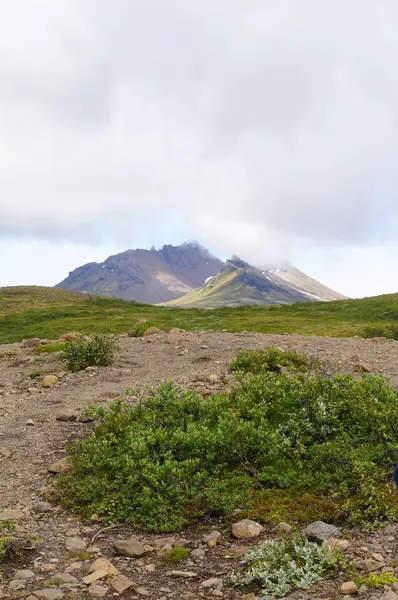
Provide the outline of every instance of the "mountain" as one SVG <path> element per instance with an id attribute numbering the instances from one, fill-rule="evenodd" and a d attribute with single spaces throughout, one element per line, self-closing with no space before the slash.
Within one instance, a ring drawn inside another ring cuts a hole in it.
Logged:
<path id="1" fill-rule="evenodd" d="M 237 257 L 232 258 L 225 263 L 219 274 L 212 278 L 201 288 L 184 296 L 167 303 L 167 306 L 176 306 L 190 308 L 212 308 L 253 305 L 291 304 L 297 302 L 306 302 L 315 301 L 307 293 L 282 280 L 268 272 L 259 270 Z"/>
<path id="2" fill-rule="evenodd" d="M 68 277 L 55 287 L 86 293 L 117 297 L 122 299 L 151 304 L 163 303 L 180 297 L 202 286 L 208 278 L 217 274 L 221 269 L 223 265 L 222 261 L 212 255 L 197 242 L 190 241 L 178 246 L 166 245 L 159 250 L 128 250 L 108 258 L 102 263 L 89 263 L 70 272 Z"/>
<path id="3" fill-rule="evenodd" d="M 345 299 L 345 296 L 331 289 L 292 266 L 270 269 L 267 274 L 275 280 L 281 280 L 293 286 L 297 289 L 305 294 L 313 300 L 331 301 Z"/>
<path id="4" fill-rule="evenodd" d="M 189 241 L 179 246 L 165 245 L 159 250 L 128 250 L 108 258 L 102 263 L 89 263 L 74 270 L 56 287 L 78 292 L 114 297 L 149 304 L 166 304 L 170 306 L 199 307 L 213 308 L 222 306 L 284 304 L 313 301 L 343 299 L 342 295 L 335 292 L 294 267 L 286 266 L 275 268 L 259 269 L 236 257 L 223 263 L 197 242 Z"/>

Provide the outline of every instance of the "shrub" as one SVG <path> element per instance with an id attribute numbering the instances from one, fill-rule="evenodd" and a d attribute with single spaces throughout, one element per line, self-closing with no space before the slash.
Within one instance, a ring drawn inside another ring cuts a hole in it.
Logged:
<path id="1" fill-rule="evenodd" d="M 167 552 L 163 555 L 166 560 L 169 560 L 174 562 L 178 562 L 184 560 L 188 557 L 190 553 L 188 549 L 184 548 L 185 547 L 176 546 L 169 551 Z"/>
<path id="2" fill-rule="evenodd" d="M 282 598 L 287 596 L 298 589 L 307 589 L 338 568 L 341 559 L 335 551 L 328 547 L 322 547 L 299 536 L 295 538 L 282 541 L 267 540 L 258 548 L 248 553 L 244 560 L 249 567 L 247 574 L 242 577 L 233 576 L 233 582 L 237 585 L 248 585 L 257 582 L 261 587 L 261 594 Z"/>
<path id="3" fill-rule="evenodd" d="M 358 577 L 355 581 L 358 587 L 365 585 L 369 587 L 376 588 L 387 586 L 390 586 L 398 581 L 394 573 L 388 572 L 382 572 L 380 573 L 371 573 L 368 575 L 362 577 Z"/>
<path id="4" fill-rule="evenodd" d="M 78 371 L 90 366 L 108 366 L 113 363 L 117 347 L 115 340 L 111 337 L 101 334 L 96 334 L 87 339 L 76 339 L 66 343 L 66 346 L 62 353 L 62 357 L 67 363 L 69 370 L 74 371 Z"/>
<path id="5" fill-rule="evenodd" d="M 304 355 L 291 350 L 285 352 L 275 348 L 268 348 L 265 350 L 256 350 L 258 351 L 242 350 L 238 351 L 236 359 L 231 364 L 231 370 L 235 372 L 257 374 L 265 373 L 269 372 L 280 373 L 284 367 L 288 370 L 292 370 L 296 372 L 305 372 L 309 370 L 310 364 L 308 358 Z"/>
<path id="6" fill-rule="evenodd" d="M 13 543 L 15 539 L 12 534 L 16 531 L 16 526 L 14 521 L 8 521 L 0 522 L 0 562 L 2 562 L 9 554 L 12 548 Z"/>
<path id="7" fill-rule="evenodd" d="M 35 353 L 55 353 L 60 352 L 66 349 L 67 345 L 67 343 L 56 342 L 54 343 L 47 344 L 40 346 L 39 346 L 35 349 Z"/>
<path id="8" fill-rule="evenodd" d="M 360 335 L 365 338 L 384 337 L 390 339 L 398 340 L 398 325 L 386 325 L 384 326 L 369 326 L 362 329 Z"/>
<path id="9" fill-rule="evenodd" d="M 130 337 L 143 337 L 145 331 L 152 327 L 153 325 L 151 322 L 147 321 L 139 321 L 139 322 L 135 324 L 129 332 L 128 335 Z"/>
<path id="10" fill-rule="evenodd" d="M 276 519 L 281 510 L 296 506 L 297 521 L 312 517 L 309 505 L 312 497 L 317 497 L 316 512 L 320 520 L 344 519 L 356 523 L 374 524 L 398 518 L 398 494 L 389 483 L 396 458 L 398 423 L 398 398 L 389 383 L 371 374 L 357 380 L 349 375 L 332 376 L 267 372 L 255 375 L 247 374 L 239 387 L 229 393 L 216 393 L 205 399 L 192 390 L 179 390 L 170 383 L 163 383 L 145 402 L 133 407 L 122 401 L 111 402 L 109 409 L 98 407 L 92 409 L 92 414 L 98 421 L 91 437 L 79 443 L 75 450 L 71 471 L 62 478 L 60 484 L 65 503 L 75 511 L 86 515 L 99 514 L 109 521 L 126 521 L 157 531 L 180 530 L 188 521 L 206 516 L 229 516 L 238 508 L 264 521 Z"/>

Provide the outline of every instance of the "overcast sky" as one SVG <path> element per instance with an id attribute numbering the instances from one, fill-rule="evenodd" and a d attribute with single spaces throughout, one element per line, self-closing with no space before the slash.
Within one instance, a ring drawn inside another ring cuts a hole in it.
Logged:
<path id="1" fill-rule="evenodd" d="M 398 291 L 398 2 L 392 0 L 102 0 L 1 0 L 0 9 L 0 285 L 57 283 L 78 265 L 127 249 L 197 239 L 221 256 L 237 254 L 254 263 L 288 260 L 342 293 L 359 296 Z"/>

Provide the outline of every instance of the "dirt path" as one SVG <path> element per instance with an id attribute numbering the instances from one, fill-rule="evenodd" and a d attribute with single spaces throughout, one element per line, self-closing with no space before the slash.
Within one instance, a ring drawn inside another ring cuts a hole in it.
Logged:
<path id="1" fill-rule="evenodd" d="M 181 385 L 191 385 L 205 392 L 223 387 L 222 378 L 228 374 L 228 365 L 238 348 L 254 349 L 275 346 L 285 349 L 296 349 L 347 372 L 354 372 L 360 364 L 391 379 L 394 385 L 398 385 L 398 343 L 383 340 L 341 339 L 280 335 L 207 333 L 183 333 L 148 337 L 143 339 L 125 338 L 120 339 L 121 350 L 115 366 L 73 374 L 62 373 L 63 365 L 52 355 L 37 354 L 18 345 L 0 347 L 0 355 L 17 350 L 17 356 L 0 360 L 0 509 L 21 509 L 25 515 L 19 526 L 20 530 L 42 538 L 43 561 L 50 561 L 53 557 L 56 568 L 69 568 L 65 556 L 65 534 L 74 526 L 89 539 L 91 531 L 97 531 L 99 527 L 92 527 L 89 532 L 57 508 L 48 514 L 38 515 L 31 510 L 42 498 L 42 492 L 49 482 L 48 465 L 66 454 L 71 439 L 85 434 L 89 425 L 82 423 L 56 421 L 56 414 L 66 410 L 82 411 L 91 403 L 105 403 L 122 393 L 125 389 L 156 384 L 163 380 L 171 379 Z M 173 592 L 160 592 L 160 588 L 175 588 L 176 583 L 161 586 L 163 576 L 145 573 L 140 577 L 135 564 L 134 580 L 143 579 L 142 585 L 152 598 L 175 597 Z M 60 383 L 52 389 L 43 389 L 41 383 L 42 377 L 30 378 L 37 371 L 62 375 Z M 214 597 L 184 581 L 176 587 L 188 595 L 182 597 Z M 214 561 L 205 567 L 203 562 L 192 564 L 189 570 L 201 570 L 200 579 L 214 576 Z M 64 598 L 87 598 L 86 588 L 79 583 L 68 590 Z M 11 567 L 4 575 L 4 598 L 12 597 L 6 586 L 13 574 Z M 241 598 L 243 594 L 228 589 L 222 592 L 222 598 Z M 104 537 L 101 552 L 109 550 L 109 539 Z M 130 598 L 141 597 L 129 589 L 123 597 Z M 218 554 L 219 572 L 226 566 Z M 151 536 L 144 537 L 146 542 L 151 543 Z M 39 577 L 48 578 L 43 572 Z M 26 424 L 30 419 L 34 425 Z"/>

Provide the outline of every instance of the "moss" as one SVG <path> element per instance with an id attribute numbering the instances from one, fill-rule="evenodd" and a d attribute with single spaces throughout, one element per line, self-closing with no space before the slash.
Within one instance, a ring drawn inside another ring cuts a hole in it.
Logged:
<path id="1" fill-rule="evenodd" d="M 167 560 L 169 560 L 174 562 L 178 562 L 184 560 L 188 557 L 190 553 L 188 549 L 184 548 L 185 547 L 176 546 L 162 556 Z"/>

